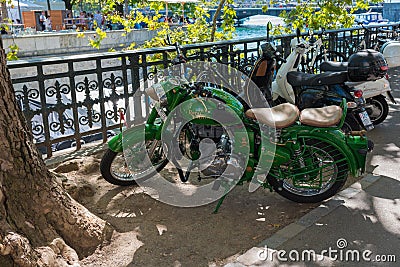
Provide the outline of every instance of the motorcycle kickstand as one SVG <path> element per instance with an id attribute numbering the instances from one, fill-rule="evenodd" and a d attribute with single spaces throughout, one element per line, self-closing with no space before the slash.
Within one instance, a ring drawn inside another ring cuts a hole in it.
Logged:
<path id="1" fill-rule="evenodd" d="M 213 212 L 213 214 L 216 214 L 217 213 L 225 198 L 229 192 L 230 191 L 230 187 L 228 185 L 226 188 L 225 186 L 225 191 L 223 195 L 219 200 L 216 207 L 215 208 Z M 219 181 L 218 185 L 217 183 L 214 183 L 213 189 L 215 187 L 217 187 L 221 186 Z M 216 190 L 218 190 L 217 188 Z"/>
<path id="2" fill-rule="evenodd" d="M 193 161 L 190 162 L 185 174 L 183 174 L 183 170 L 179 168 L 177 168 L 179 176 L 181 181 L 185 183 L 186 182 L 188 181 L 191 171 L 194 167 Z"/>
<path id="3" fill-rule="evenodd" d="M 218 211 L 224 200 L 228 192 L 226 192 L 219 200 L 216 207 L 215 208 L 213 212 L 213 214 L 219 213 L 218 212 Z"/>

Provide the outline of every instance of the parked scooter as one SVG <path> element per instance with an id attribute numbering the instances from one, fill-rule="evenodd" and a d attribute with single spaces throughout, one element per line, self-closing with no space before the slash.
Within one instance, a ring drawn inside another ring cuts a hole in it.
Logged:
<path id="1" fill-rule="evenodd" d="M 300 35 L 298 31 L 298 36 L 291 41 L 292 51 L 286 60 L 281 58 L 282 64 L 277 72 L 276 79 L 272 84 L 272 91 L 271 100 L 276 104 L 283 102 L 288 102 L 296 105 L 301 109 L 312 107 L 322 107 L 328 105 L 339 105 L 340 101 L 343 97 L 353 103 L 349 110 L 344 129 L 346 132 L 363 129 L 368 130 L 374 129 L 372 123 L 364 107 L 365 103 L 362 90 L 358 90 L 346 84 L 349 80 L 348 72 L 329 72 L 316 75 L 299 72 L 297 70 L 303 57 L 310 49 L 310 45 L 305 41 L 299 38 Z M 262 86 L 260 79 L 262 77 L 257 77 L 257 71 L 253 71 L 252 79 L 258 86 Z M 379 70 L 376 74 L 377 76 L 373 79 L 378 79 L 387 73 L 385 70 Z M 380 57 L 368 59 L 379 63 Z M 361 78 L 366 81 L 373 76 Z M 261 57 L 260 62 L 269 60 Z M 272 61 L 268 64 L 274 64 Z M 383 60 L 382 64 L 386 64 Z"/>
<path id="2" fill-rule="evenodd" d="M 389 110 L 389 106 L 386 97 L 393 103 L 396 104 L 396 102 L 391 93 L 390 83 L 389 82 L 387 74 L 385 77 L 374 81 L 347 82 L 346 84 L 351 87 L 361 90 L 366 101 L 365 109 L 366 109 L 370 118 L 374 125 L 377 125 L 383 122 L 386 118 L 388 114 Z M 326 61 L 321 63 L 320 68 L 321 71 L 337 71 L 348 71 L 348 62 L 338 62 Z"/>
<path id="3" fill-rule="evenodd" d="M 385 120 L 389 112 L 389 108 L 387 98 L 391 100 L 392 103 L 396 104 L 396 102 L 391 94 L 391 89 L 389 81 L 389 76 L 386 74 L 383 78 L 373 81 L 348 82 L 347 85 L 363 91 L 363 96 L 366 101 L 366 109 L 374 125 L 377 125 Z M 317 56 L 316 53 L 311 61 L 314 66 L 314 61 L 320 62 L 319 69 L 321 71 L 329 71 L 333 72 L 346 71 L 348 70 L 348 59 L 340 53 L 335 52 L 333 56 L 341 60 L 341 62 L 335 61 L 329 61 L 332 51 L 327 51 L 324 49 L 323 53 Z M 389 68 L 393 63 L 394 51 L 400 54 L 400 47 L 396 49 L 396 45 L 390 45 L 385 49 L 389 43 L 382 46 L 381 52 L 388 63 Z M 367 50 L 365 38 L 358 46 L 359 52 Z M 319 51 L 322 46 L 321 38 L 315 42 L 314 47 L 316 51 Z M 371 33 L 369 29 L 362 25 L 362 26 L 367 33 Z M 377 51 L 379 40 L 374 48 Z M 388 59 L 390 59 L 390 65 Z"/>

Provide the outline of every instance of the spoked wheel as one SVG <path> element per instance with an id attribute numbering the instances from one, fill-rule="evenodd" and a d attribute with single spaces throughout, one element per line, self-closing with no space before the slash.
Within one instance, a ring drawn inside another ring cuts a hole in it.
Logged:
<path id="1" fill-rule="evenodd" d="M 145 179 L 150 177 L 164 168 L 168 162 L 162 147 L 162 142 L 157 140 L 146 141 L 146 146 L 149 158 L 153 167 L 154 168 L 138 168 L 136 169 L 132 166 L 128 167 L 125 157 L 123 152 L 115 152 L 110 149 L 107 150 L 102 159 L 100 165 L 100 170 L 102 175 L 105 180 L 115 185 L 127 186 L 130 185 L 136 185 L 138 179 Z"/>
<path id="2" fill-rule="evenodd" d="M 374 125 L 377 125 L 381 123 L 385 120 L 387 116 L 389 111 L 389 107 L 385 97 L 383 95 L 379 95 L 374 97 L 366 99 L 367 104 L 367 108 L 368 114 L 371 120 Z"/>
<path id="3" fill-rule="evenodd" d="M 288 164 L 278 167 L 272 168 L 267 178 L 269 183 L 277 193 L 290 200 L 302 203 L 314 203 L 322 201 L 331 197 L 336 194 L 345 183 L 348 176 L 348 166 L 346 158 L 339 150 L 326 142 L 314 139 L 302 139 L 301 154 Z"/>

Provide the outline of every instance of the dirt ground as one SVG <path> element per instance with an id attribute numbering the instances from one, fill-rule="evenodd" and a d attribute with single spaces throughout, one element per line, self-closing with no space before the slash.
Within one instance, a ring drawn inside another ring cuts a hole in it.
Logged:
<path id="1" fill-rule="evenodd" d="M 111 242 L 98 250 L 92 255 L 82 260 L 81 265 L 86 266 L 200 266 L 218 265 L 226 258 L 255 246 L 278 230 L 295 221 L 318 204 L 300 204 L 289 201 L 268 190 L 260 188 L 254 193 L 248 193 L 248 185 L 238 186 L 229 193 L 217 214 L 213 214 L 216 203 L 196 208 L 179 208 L 162 203 L 145 194 L 140 187 L 120 187 L 111 185 L 102 178 L 99 172 L 99 164 L 103 152 L 100 151 L 90 156 L 79 156 L 58 165 L 53 171 L 59 174 L 59 178 L 71 195 L 91 211 L 111 224 L 116 230 Z M 170 176 L 178 175 L 170 169 Z"/>

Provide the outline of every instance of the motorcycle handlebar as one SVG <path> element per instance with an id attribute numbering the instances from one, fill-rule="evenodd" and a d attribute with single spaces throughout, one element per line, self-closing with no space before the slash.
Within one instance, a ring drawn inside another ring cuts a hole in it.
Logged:
<path id="1" fill-rule="evenodd" d="M 281 61 L 285 63 L 288 61 L 284 58 L 280 56 L 282 55 L 278 52 L 276 53 L 275 54 L 275 58 L 279 61 Z"/>
<path id="2" fill-rule="evenodd" d="M 186 63 L 187 60 L 185 56 L 183 55 L 180 44 L 177 42 L 174 43 L 174 44 L 176 52 L 177 52 L 177 56 L 172 60 L 172 64 L 175 65 L 181 64 L 182 63 Z M 169 35 L 168 37 L 168 38 L 170 42 Z"/>

